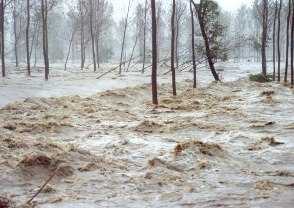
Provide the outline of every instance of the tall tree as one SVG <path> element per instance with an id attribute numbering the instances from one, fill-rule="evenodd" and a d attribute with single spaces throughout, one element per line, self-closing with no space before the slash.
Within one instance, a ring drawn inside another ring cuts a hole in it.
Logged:
<path id="1" fill-rule="evenodd" d="M 278 82 L 280 82 L 281 78 L 281 66 L 280 68 L 281 62 L 281 49 L 280 45 L 281 39 L 280 41 L 281 25 L 281 13 L 283 2 L 283 0 L 280 0 L 280 2 L 278 12 L 278 23 L 277 40 L 277 44 L 278 52 L 277 50 L 278 56 Z"/>
<path id="2" fill-rule="evenodd" d="M 291 86 L 293 89 L 294 85 L 294 0 L 292 0 L 292 18 L 291 33 Z"/>
<path id="3" fill-rule="evenodd" d="M 196 88 L 197 86 L 197 79 L 196 72 L 197 74 L 196 63 L 195 44 L 195 27 L 194 18 L 194 14 L 192 6 L 192 0 L 190 0 L 190 5 L 191 21 L 191 45 L 192 55 L 193 71 L 193 88 Z"/>
<path id="4" fill-rule="evenodd" d="M 42 25 L 43 43 L 43 54 L 45 66 L 45 80 L 47 81 L 49 78 L 49 59 L 48 42 L 48 1 L 46 0 L 41 0 L 41 5 L 42 21 Z"/>
<path id="5" fill-rule="evenodd" d="M 210 47 L 209 39 L 207 33 L 210 32 L 206 30 L 207 26 L 206 24 L 209 22 L 207 18 L 209 18 L 209 13 L 208 13 L 210 9 L 216 9 L 217 6 L 216 3 L 210 0 L 200 0 L 200 2 L 201 3 L 197 4 L 193 1 L 192 2 L 194 6 L 197 13 L 199 23 L 202 36 L 204 41 L 205 47 L 205 51 L 210 69 L 214 78 L 216 81 L 220 81 L 219 76 L 216 71 L 215 68 L 213 59 L 213 55 L 212 51 Z"/>
<path id="6" fill-rule="evenodd" d="M 268 26 L 268 0 L 263 0 L 262 18 L 262 44 L 261 48 L 262 60 L 262 72 L 263 76 L 267 77 L 267 68 L 266 51 L 267 44 Z"/>
<path id="7" fill-rule="evenodd" d="M 27 5 L 26 9 L 27 7 L 26 13 L 27 11 L 27 17 L 26 34 L 26 49 L 27 65 L 27 73 L 29 77 L 31 75 L 30 58 L 30 46 L 29 39 L 30 23 L 30 0 L 27 0 Z"/>
<path id="8" fill-rule="evenodd" d="M 144 73 L 146 60 L 146 37 L 147 23 L 147 19 L 148 3 L 147 4 L 148 0 L 145 0 L 144 13 L 144 19 L 143 34 L 143 58 L 142 73 Z"/>
<path id="9" fill-rule="evenodd" d="M 286 36 L 286 54 L 285 67 L 284 82 L 286 83 L 288 80 L 288 75 L 289 59 L 289 30 L 290 26 L 291 10 L 291 4 L 292 4 L 291 0 L 289 0 L 288 3 L 288 12 L 287 19 Z"/>
<path id="10" fill-rule="evenodd" d="M 5 20 L 5 2 L 6 1 L 2 0 L 0 2 L 0 30 L 1 38 L 0 42 L 1 46 L 1 56 L 2 72 L 2 77 L 5 77 L 6 75 L 5 58 L 5 30 L 4 26 Z"/>
<path id="11" fill-rule="evenodd" d="M 173 0 L 172 7 L 171 27 L 171 65 L 172 79 L 172 83 L 173 95 L 176 96 L 176 81 L 175 64 L 175 31 L 175 16 L 176 4 L 175 0 Z"/>
<path id="12" fill-rule="evenodd" d="M 157 31 L 156 12 L 156 7 L 155 0 L 151 0 L 151 7 L 152 25 L 152 73 L 151 77 L 152 83 L 152 100 L 154 105 L 158 105 L 157 85 Z"/>
<path id="13" fill-rule="evenodd" d="M 94 28 L 93 17 L 94 19 L 94 13 L 93 0 L 89 0 L 90 2 L 90 32 L 91 36 L 92 50 L 92 59 L 94 67 L 94 72 L 96 72 L 97 68 L 96 63 L 95 46 Z"/>
<path id="14" fill-rule="evenodd" d="M 80 43 L 81 59 L 81 70 L 85 69 L 84 68 L 85 62 L 85 34 L 84 23 L 85 25 L 84 18 L 85 14 L 84 13 L 85 8 L 85 4 L 84 0 L 79 0 L 79 7 L 80 23 Z"/>
<path id="15" fill-rule="evenodd" d="M 276 0 L 275 3 L 274 21 L 273 26 L 273 43 L 272 41 L 273 45 L 273 81 L 275 81 L 276 77 L 276 24 L 278 9 L 278 0 Z"/>
<path id="16" fill-rule="evenodd" d="M 18 41 L 19 37 L 18 39 L 17 23 L 17 8 L 18 2 L 15 0 L 13 2 L 13 25 L 14 41 L 14 47 L 15 63 L 17 68 L 19 66 L 18 53 Z"/>
<path id="17" fill-rule="evenodd" d="M 125 46 L 126 34 L 128 26 L 129 16 L 130 9 L 132 0 L 129 0 L 128 5 L 127 11 L 127 15 L 124 22 L 123 35 L 121 50 L 120 62 L 119 69 L 119 74 L 123 73 L 122 72 L 123 58 L 125 50 Z"/>

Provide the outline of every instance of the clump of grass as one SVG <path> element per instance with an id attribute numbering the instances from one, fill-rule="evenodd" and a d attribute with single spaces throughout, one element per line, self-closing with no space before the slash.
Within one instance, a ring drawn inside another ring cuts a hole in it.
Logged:
<path id="1" fill-rule="evenodd" d="M 265 76 L 262 74 L 252 74 L 249 76 L 249 80 L 254 82 L 258 82 L 262 83 L 271 82 L 273 77 L 271 76 L 273 75 L 269 75 Z"/>

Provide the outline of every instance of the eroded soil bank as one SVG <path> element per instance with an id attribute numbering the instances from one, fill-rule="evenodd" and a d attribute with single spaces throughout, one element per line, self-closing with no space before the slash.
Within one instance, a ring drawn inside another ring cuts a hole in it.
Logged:
<path id="1" fill-rule="evenodd" d="M 25 203 L 38 189 L 53 171 L 58 167 L 57 175 L 34 201 L 35 207 L 178 207 L 275 207 L 292 208 L 294 203 L 294 100 L 293 91 L 283 86 L 271 83 L 265 84 L 251 83 L 246 78 L 234 82 L 211 84 L 207 87 L 192 90 L 190 81 L 180 82 L 180 94 L 176 97 L 169 96 L 171 87 L 165 84 L 160 87 L 160 105 L 154 109 L 150 102 L 150 85 L 145 85 L 104 92 L 85 98 L 74 96 L 55 98 L 32 98 L 10 104 L 0 110 L 0 196 L 7 197 L 19 205 Z"/>

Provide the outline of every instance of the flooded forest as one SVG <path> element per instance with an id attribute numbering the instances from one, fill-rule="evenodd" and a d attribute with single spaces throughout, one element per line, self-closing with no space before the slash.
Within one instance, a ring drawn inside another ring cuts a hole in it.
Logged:
<path id="1" fill-rule="evenodd" d="M 0 208 L 187 208 L 294 208 L 294 0 L 0 0 Z"/>

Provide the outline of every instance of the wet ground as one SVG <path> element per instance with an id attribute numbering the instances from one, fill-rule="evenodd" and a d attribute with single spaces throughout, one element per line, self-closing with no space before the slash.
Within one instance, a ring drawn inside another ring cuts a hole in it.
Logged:
<path id="1" fill-rule="evenodd" d="M 250 82 L 245 78 L 239 79 L 240 74 L 235 77 L 229 76 L 228 82 L 206 84 L 203 78 L 202 86 L 195 90 L 191 89 L 191 81 L 183 79 L 178 85 L 179 92 L 177 97 L 171 97 L 170 87 L 167 83 L 160 86 L 160 106 L 154 107 L 150 102 L 150 86 L 146 84 L 101 92 L 87 97 L 69 96 L 54 98 L 30 98 L 7 105 L 0 110 L 0 146 L 1 150 L 0 161 L 0 195 L 11 199 L 19 205 L 25 203 L 37 190 L 53 171 L 57 169 L 57 174 L 42 193 L 34 201 L 36 207 L 198 207 L 279 207 L 292 208 L 294 203 L 294 92 L 287 87 L 273 83 L 262 84 Z"/>

